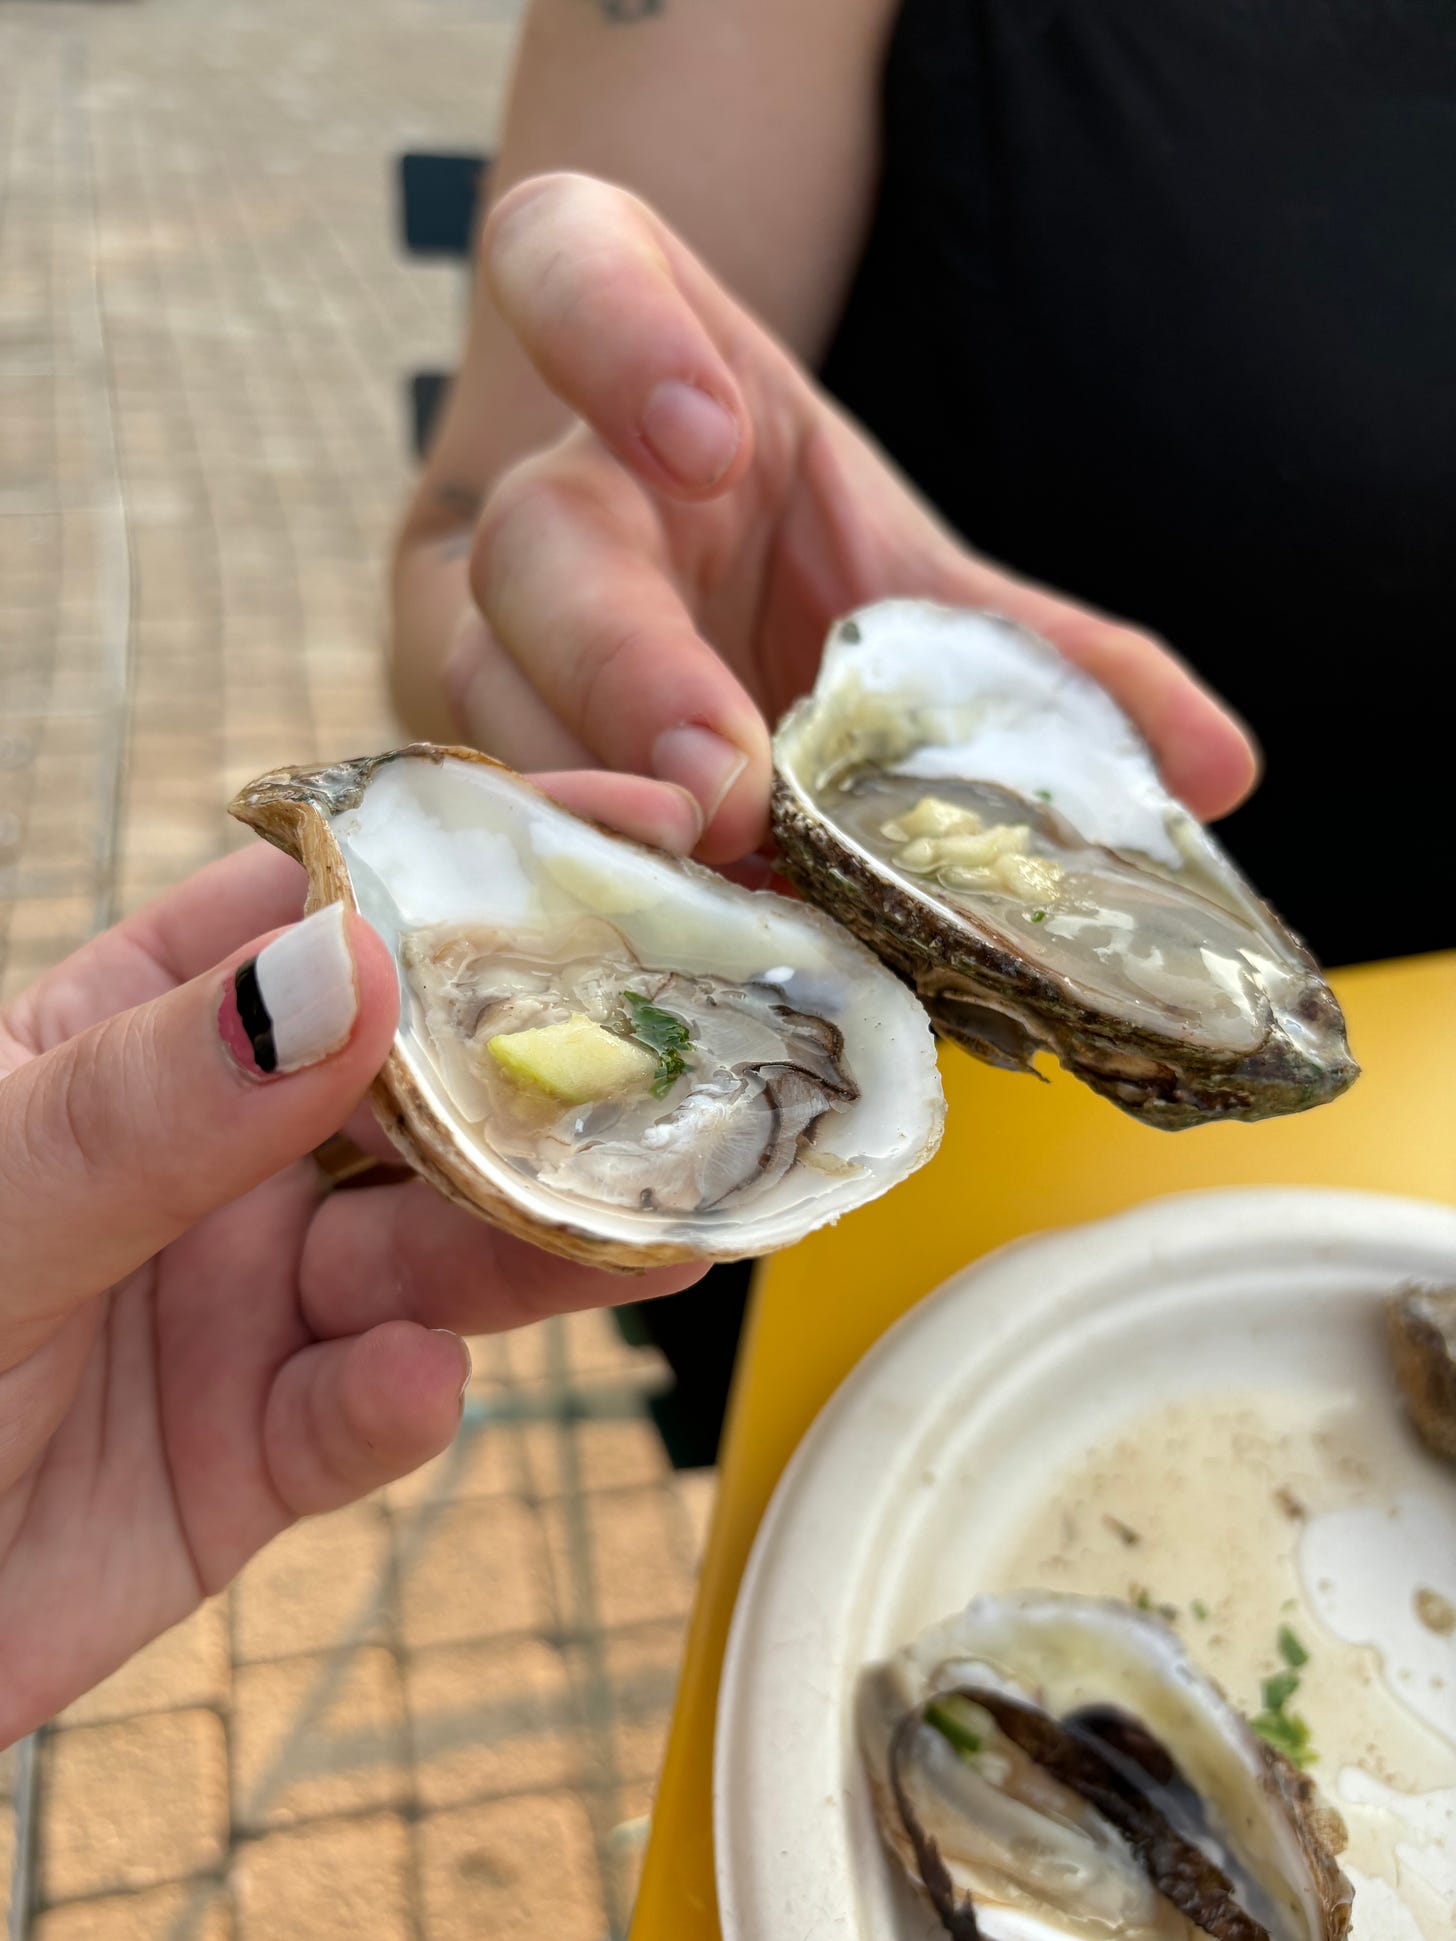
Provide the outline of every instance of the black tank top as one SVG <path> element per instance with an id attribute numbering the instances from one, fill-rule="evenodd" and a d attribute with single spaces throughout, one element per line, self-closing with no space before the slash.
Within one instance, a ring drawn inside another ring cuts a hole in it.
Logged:
<path id="1" fill-rule="evenodd" d="M 824 378 L 978 551 L 1153 629 L 1177 647 L 1249 720 L 1266 753 L 1264 784 L 1220 832 L 1260 888 L 1331 964 L 1416 952 L 1455 943 L 1450 684 L 1456 632 L 1456 0 L 905 0 L 883 84 L 884 170 L 878 212 Z"/>

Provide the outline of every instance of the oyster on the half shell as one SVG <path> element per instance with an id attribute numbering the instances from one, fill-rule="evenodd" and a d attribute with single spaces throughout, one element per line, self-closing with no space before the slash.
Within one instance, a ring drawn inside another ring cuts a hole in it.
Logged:
<path id="1" fill-rule="evenodd" d="M 311 907 L 336 899 L 356 905 L 393 951 L 401 980 L 401 1026 L 373 1096 L 382 1123 L 411 1164 L 447 1195 L 541 1245 L 586 1262 L 628 1268 L 681 1259 L 751 1257 L 785 1245 L 885 1191 L 929 1158 L 938 1142 L 944 1107 L 928 1020 L 910 992 L 848 933 L 819 912 L 778 895 L 746 892 L 712 873 L 615 836 L 567 812 L 513 772 L 475 753 L 420 744 L 394 754 L 266 775 L 239 794 L 232 812 L 307 866 Z"/>
<path id="2" fill-rule="evenodd" d="M 1346 1837 L 1338 1815 L 1320 1803 L 1311 1781 L 1254 1733 L 1161 1621 L 1116 1602 L 1042 1592 L 982 1597 L 861 1679 L 858 1727 L 880 1835 L 957 1941 L 1245 1941 L 1344 1941 L 1354 1895 L 1335 1858 Z"/>
<path id="3" fill-rule="evenodd" d="M 1338 1096 L 1356 1077 L 1339 1008 L 1306 948 L 1253 893 L 1218 844 L 1163 787 L 1148 749 L 1108 694 L 1041 639 L 1003 618 L 895 600 L 859 611 L 832 630 L 813 693 L 788 712 L 775 737 L 774 827 L 788 877 L 912 982 L 943 1035 L 990 1062 L 1026 1071 L 1042 1049 L 1127 1111 L 1165 1129 L 1299 1111 Z"/>

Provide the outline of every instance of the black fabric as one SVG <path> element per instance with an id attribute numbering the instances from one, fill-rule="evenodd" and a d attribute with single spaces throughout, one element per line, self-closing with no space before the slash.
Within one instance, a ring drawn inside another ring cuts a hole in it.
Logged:
<path id="1" fill-rule="evenodd" d="M 1264 786 L 1221 832 L 1259 886 L 1330 964 L 1416 952 L 1456 943 L 1444 817 L 1451 765 L 1447 690 L 1456 604 L 1456 0 L 906 0 L 892 42 L 884 88 L 884 175 L 875 224 L 824 378 L 977 549 L 1039 579 L 1156 629 L 1249 719 L 1267 755 Z"/>
<path id="2" fill-rule="evenodd" d="M 716 1462 L 739 1342 L 751 1290 L 754 1262 L 733 1262 L 714 1265 L 699 1283 L 683 1292 L 641 1304 L 635 1313 L 640 1326 L 662 1353 L 674 1375 L 673 1387 L 651 1399 L 651 1412 L 674 1469 L 709 1467 Z"/>

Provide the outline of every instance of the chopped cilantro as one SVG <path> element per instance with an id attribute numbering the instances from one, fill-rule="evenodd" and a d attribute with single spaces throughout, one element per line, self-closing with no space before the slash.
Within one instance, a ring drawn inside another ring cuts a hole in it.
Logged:
<path id="1" fill-rule="evenodd" d="M 1308 1655 L 1287 1626 L 1280 1626 L 1279 1649 L 1287 1664 L 1287 1669 L 1271 1674 L 1262 1681 L 1261 1694 L 1264 1709 L 1250 1721 L 1253 1731 L 1302 1770 L 1318 1757 L 1311 1747 L 1309 1728 L 1303 1719 L 1285 1709 L 1301 1682 L 1297 1666 L 1307 1662 Z"/>
<path id="2" fill-rule="evenodd" d="M 687 1026 L 682 1019 L 655 1006 L 639 994 L 627 990 L 623 995 L 630 1014 L 630 1035 L 658 1057 L 657 1069 L 650 1090 L 654 1098 L 663 1098 L 678 1077 L 691 1068 L 683 1054 L 691 1042 Z"/>
<path id="3" fill-rule="evenodd" d="M 1318 1758 L 1310 1744 L 1309 1728 L 1303 1718 L 1277 1710 L 1270 1710 L 1259 1714 L 1250 1722 L 1252 1729 L 1260 1738 L 1280 1752 L 1301 1771 Z"/>
<path id="4" fill-rule="evenodd" d="M 1203 1600 L 1196 1598 L 1191 1601 L 1190 1608 L 1194 1617 L 1200 1621 L 1206 1621 L 1209 1616 L 1209 1609 Z"/>
<path id="5" fill-rule="evenodd" d="M 1261 1694 L 1264 1707 L 1269 1711 L 1276 1712 L 1280 1711 L 1298 1688 L 1300 1683 L 1299 1675 L 1290 1669 L 1273 1674 L 1262 1681 Z"/>
<path id="6" fill-rule="evenodd" d="M 971 1709 L 969 1702 L 956 1694 L 950 1694 L 927 1704 L 924 1714 L 925 1722 L 941 1735 L 962 1758 L 971 1759 L 983 1749 L 983 1739 L 966 1721 Z"/>
<path id="7" fill-rule="evenodd" d="M 1031 921 L 1035 923 L 1040 923 L 1044 921 L 1047 913 L 1044 909 L 1038 909 L 1031 912 Z"/>
<path id="8" fill-rule="evenodd" d="M 1288 1625 L 1280 1625 L 1277 1636 L 1278 1650 L 1285 1664 L 1296 1671 L 1308 1663 L 1309 1653 Z"/>
<path id="9" fill-rule="evenodd" d="M 1034 792 L 1038 799 L 1050 803 L 1053 799 L 1052 793 L 1049 789 L 1041 788 L 1037 788 Z"/>

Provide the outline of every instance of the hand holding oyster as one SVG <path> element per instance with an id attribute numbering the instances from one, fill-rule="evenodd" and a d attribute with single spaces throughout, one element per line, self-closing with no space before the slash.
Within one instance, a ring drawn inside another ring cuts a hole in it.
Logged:
<path id="1" fill-rule="evenodd" d="M 584 1261 L 629 1268 L 684 1258 L 746 1258 L 783 1246 L 896 1185 L 935 1151 L 943 1110 L 929 1027 L 988 1061 L 1026 1071 L 1043 1048 L 1125 1110 L 1162 1129 L 1297 1111 L 1334 1097 L 1355 1078 L 1338 1007 L 1303 945 L 1259 902 L 1212 839 L 1163 789 L 1147 749 L 1105 692 L 1030 633 L 993 617 L 901 600 L 861 611 L 834 630 L 813 694 L 789 711 L 775 738 L 774 822 L 786 871 L 807 901 L 756 893 L 581 821 L 488 757 L 423 745 L 314 770 L 280 769 L 242 791 L 232 811 L 309 867 L 312 901 L 352 900 L 394 950 L 404 996 L 397 1044 L 375 1090 L 381 1119 L 412 1164 L 445 1193 L 525 1237 Z"/>
<path id="2" fill-rule="evenodd" d="M 474 752 L 422 746 L 315 770 L 277 770 L 241 792 L 233 812 L 306 864 L 312 902 L 352 900 L 395 953 L 402 1007 L 394 1048 L 373 1092 L 378 1117 L 411 1164 L 443 1193 L 527 1239 L 590 1264 L 635 1268 L 689 1258 L 739 1258 L 779 1248 L 896 1184 L 932 1154 L 939 1138 L 944 1106 L 928 1020 L 906 987 L 828 916 L 783 897 L 741 890 L 713 873 L 610 834 L 562 809 L 513 772 Z"/>
<path id="3" fill-rule="evenodd" d="M 1216 842 L 1164 788 L 1149 750 L 1107 693 L 1046 643 L 1008 620 L 911 601 L 890 601 L 849 616 L 831 634 L 813 693 L 790 710 L 775 736 L 774 828 L 788 877 L 912 982 L 942 1035 L 989 1062 L 1028 1072 L 1043 1049 L 1125 1111 L 1163 1129 L 1296 1112 L 1337 1097 L 1356 1077 L 1339 1008 L 1305 947 L 1255 895 Z"/>

